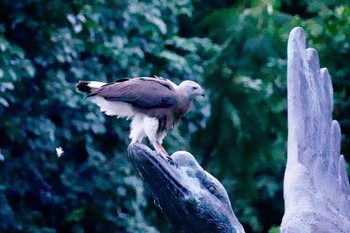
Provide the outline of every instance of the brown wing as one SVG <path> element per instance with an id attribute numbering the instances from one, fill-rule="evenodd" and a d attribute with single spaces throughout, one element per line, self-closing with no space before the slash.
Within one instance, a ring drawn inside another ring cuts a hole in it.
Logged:
<path id="1" fill-rule="evenodd" d="M 158 108 L 169 107 L 177 104 L 176 92 L 172 84 L 165 79 L 161 78 L 152 78 L 136 78 L 128 79 L 126 78 L 118 80 L 113 83 L 105 85 L 91 92 L 88 96 L 100 96 L 104 97 L 107 101 L 119 101 L 129 103 L 140 108 L 148 109 L 153 108 Z"/>

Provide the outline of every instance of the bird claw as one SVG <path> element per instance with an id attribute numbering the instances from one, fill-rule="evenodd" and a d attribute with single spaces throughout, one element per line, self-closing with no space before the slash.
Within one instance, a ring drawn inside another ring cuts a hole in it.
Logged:
<path id="1" fill-rule="evenodd" d="M 176 168 L 178 168 L 178 164 L 170 157 L 172 156 L 167 156 L 166 158 L 169 163 L 174 166 L 176 166 Z"/>
<path id="2" fill-rule="evenodd" d="M 161 153 L 162 152 L 157 152 L 157 154 L 163 158 L 170 164 L 174 166 L 176 166 L 176 168 L 178 168 L 178 164 L 167 154 Z"/>

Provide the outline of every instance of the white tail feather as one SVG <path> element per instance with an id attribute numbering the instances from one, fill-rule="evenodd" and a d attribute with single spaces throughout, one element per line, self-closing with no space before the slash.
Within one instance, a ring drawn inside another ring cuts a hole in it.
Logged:
<path id="1" fill-rule="evenodd" d="M 93 89 L 95 89 L 99 88 L 104 85 L 107 84 L 107 83 L 95 81 L 90 81 L 88 85 L 87 86 Z"/>
<path id="2" fill-rule="evenodd" d="M 131 105 L 123 102 L 113 101 L 108 101 L 103 98 L 104 97 L 98 96 L 92 96 L 87 98 L 100 107 L 100 111 L 105 113 L 107 115 L 115 115 L 119 117 L 125 117 L 129 118 L 134 116 L 136 114 L 135 113 L 132 108 Z"/>

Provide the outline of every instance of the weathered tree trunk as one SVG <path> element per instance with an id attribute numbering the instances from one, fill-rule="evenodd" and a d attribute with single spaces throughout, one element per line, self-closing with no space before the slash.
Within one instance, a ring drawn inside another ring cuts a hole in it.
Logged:
<path id="1" fill-rule="evenodd" d="M 332 119 L 333 99 L 333 90 L 330 76 L 326 68 L 320 69 L 318 54 L 316 50 L 311 48 L 305 50 L 305 34 L 301 28 L 294 28 L 290 33 L 288 45 L 288 158 L 284 181 L 285 212 L 281 226 L 281 232 L 287 233 L 294 232 L 306 233 L 311 232 L 350 232 L 350 188 L 346 170 L 344 158 L 340 153 L 340 128 L 338 122 Z"/>

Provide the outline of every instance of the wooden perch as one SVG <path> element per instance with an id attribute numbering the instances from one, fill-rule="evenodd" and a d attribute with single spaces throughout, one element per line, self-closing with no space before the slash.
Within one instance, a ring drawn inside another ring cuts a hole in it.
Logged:
<path id="1" fill-rule="evenodd" d="M 299 27 L 293 29 L 290 34 L 288 44 L 288 143 L 288 158 L 284 181 L 285 212 L 281 226 L 281 232 L 287 233 L 296 232 L 306 233 L 311 232 L 350 232 L 350 188 L 344 158 L 340 153 L 340 141 L 341 135 L 338 121 L 332 120 L 333 98 L 333 90 L 330 76 L 326 68 L 320 69 L 319 58 L 316 50 L 311 48 L 305 49 L 305 32 Z"/>

